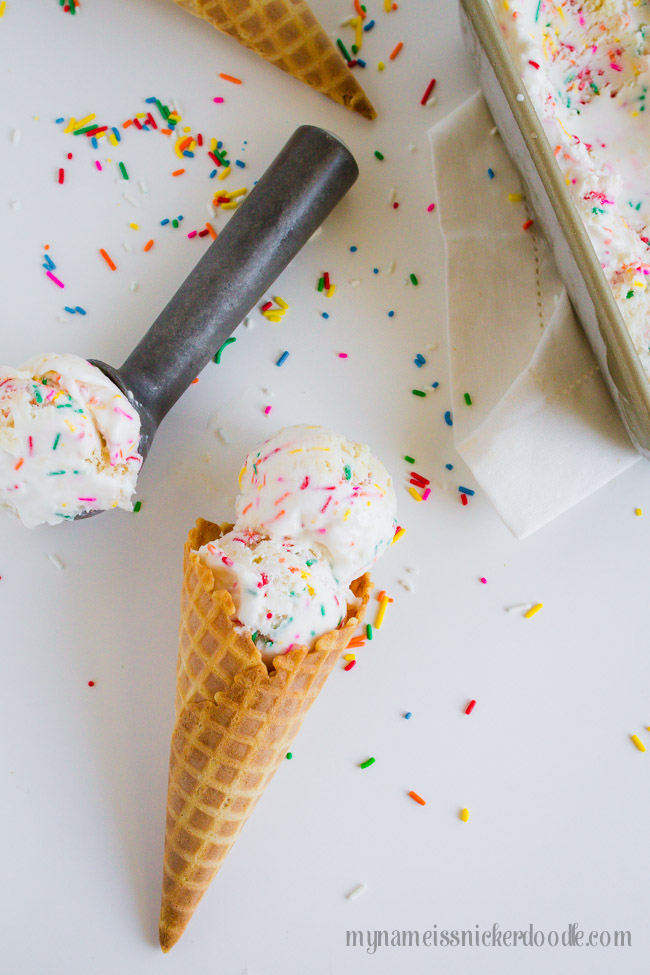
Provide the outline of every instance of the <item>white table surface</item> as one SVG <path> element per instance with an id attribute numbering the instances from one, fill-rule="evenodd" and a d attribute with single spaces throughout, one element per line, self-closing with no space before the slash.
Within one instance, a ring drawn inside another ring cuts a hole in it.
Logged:
<path id="1" fill-rule="evenodd" d="M 64 135 L 53 119 L 92 113 L 115 125 L 142 109 L 147 96 L 178 100 L 192 130 L 218 136 L 247 167 L 229 181 L 251 186 L 299 122 L 317 123 L 338 133 L 351 147 L 362 169 L 359 183 L 272 289 L 292 305 L 282 325 L 268 324 L 256 310 L 218 366 L 210 364 L 161 427 L 140 480 L 141 513 L 114 512 L 80 523 L 28 531 L 7 516 L 0 521 L 2 887 L 0 975 L 181 972 L 268 975 L 382 972 L 639 972 L 647 970 L 649 757 L 633 748 L 631 732 L 649 741 L 647 598 L 650 468 L 641 463 L 526 542 L 515 542 L 479 493 L 463 508 L 456 488 L 473 480 L 452 449 L 445 343 L 444 252 L 433 201 L 427 128 L 475 90 L 475 80 L 461 41 L 454 0 L 400 0 L 400 10 L 387 16 L 380 0 L 366 0 L 377 25 L 363 46 L 368 68 L 359 74 L 379 113 L 375 123 L 352 116 L 164 0 L 85 0 L 74 20 L 52 0 L 9 0 L 0 24 L 2 360 L 15 365 L 41 351 L 68 351 L 120 364 L 210 242 L 185 236 L 205 221 L 213 184 L 203 159 L 189 160 L 184 178 L 170 178 L 177 160 L 163 136 L 128 130 L 118 151 Z M 376 582 L 395 598 L 381 630 L 350 673 L 336 670 L 282 767 L 173 953 L 163 959 L 157 939 L 168 751 L 172 721 L 182 543 L 194 517 L 229 518 L 242 456 L 263 435 L 294 422 L 319 422 L 370 444 L 394 474 L 405 535 L 376 568 Z M 381 948 L 374 955 L 345 945 L 347 929 L 472 929 L 497 923 L 503 928 L 631 930 L 632 948 Z M 353 32 L 336 28 L 353 7 L 346 0 L 312 2 L 326 27 L 351 42 Z M 430 500 L 418 505 L 407 495 L 405 453 L 434 484 Z M 67 289 L 56 289 L 40 266 L 45 243 Z M 330 301 L 315 293 L 315 281 L 327 268 L 338 290 Z M 545 609 L 530 621 L 504 608 L 539 601 Z M 438 105 L 423 109 L 419 99 L 431 77 L 437 77 Z M 412 594 L 398 585 L 407 567 L 418 569 Z M 60 320 L 66 303 L 83 305 L 89 314 Z M 104 246 L 119 268 L 112 274 L 97 253 Z M 354 902 L 344 896 L 362 881 L 369 890 Z M 242 77 L 240 88 L 218 80 L 219 71 Z M 158 225 L 183 212 L 182 231 Z M 128 186 L 117 177 L 120 158 L 132 176 Z M 393 63 L 387 56 L 400 39 L 405 47 Z M 274 361 L 285 348 L 292 354 L 280 370 Z M 427 799 L 423 808 L 407 797 L 410 789 Z M 421 371 L 412 362 L 419 351 L 429 360 Z M 424 400 L 410 393 L 424 384 L 431 392 Z M 377 763 L 363 772 L 357 765 L 370 755 Z M 471 697 L 478 702 L 471 717 L 462 712 Z"/>

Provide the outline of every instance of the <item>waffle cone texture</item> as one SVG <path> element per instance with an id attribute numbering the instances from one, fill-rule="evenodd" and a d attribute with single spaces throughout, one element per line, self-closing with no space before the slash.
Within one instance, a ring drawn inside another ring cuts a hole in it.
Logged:
<path id="1" fill-rule="evenodd" d="M 305 716 L 364 615 L 372 586 L 368 573 L 353 582 L 350 587 L 360 606 L 350 606 L 340 627 L 321 636 L 311 650 L 301 646 L 274 658 L 270 672 L 247 632 L 237 632 L 231 618 L 236 610 L 229 592 L 215 589 L 212 571 L 198 560 L 197 549 L 233 528 L 199 519 L 189 534 L 185 547 L 176 697 L 176 719 L 171 742 L 162 895 L 159 934 L 162 951 L 167 951 L 179 940 L 199 902 L 226 857 L 246 820 L 285 756 Z"/>
<path id="2" fill-rule="evenodd" d="M 306 0 L 174 0 L 179 6 L 199 17 L 291 75 L 349 109 L 355 111 L 369 119 L 377 117 L 375 110 L 348 66 L 311 10 Z"/>

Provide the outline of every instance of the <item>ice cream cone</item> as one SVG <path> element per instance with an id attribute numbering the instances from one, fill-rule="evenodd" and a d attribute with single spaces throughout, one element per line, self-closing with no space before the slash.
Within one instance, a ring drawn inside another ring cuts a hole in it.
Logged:
<path id="1" fill-rule="evenodd" d="M 208 22 L 278 67 L 344 106 L 370 119 L 376 118 L 376 112 L 350 69 L 313 13 L 305 0 L 174 0 L 184 9 Z"/>
<path id="2" fill-rule="evenodd" d="M 368 573 L 353 582 L 351 588 L 360 606 L 350 606 L 342 626 L 319 637 L 311 651 L 301 646 L 275 658 L 270 672 L 248 634 L 237 632 L 231 619 L 236 608 L 228 591 L 214 589 L 213 571 L 200 562 L 195 550 L 230 530 L 232 525 L 219 526 L 200 519 L 190 533 L 185 548 L 176 698 L 176 721 L 171 742 L 160 932 L 160 947 L 166 952 L 176 943 L 263 791 L 282 761 L 307 712 L 362 619 L 372 586 Z"/>

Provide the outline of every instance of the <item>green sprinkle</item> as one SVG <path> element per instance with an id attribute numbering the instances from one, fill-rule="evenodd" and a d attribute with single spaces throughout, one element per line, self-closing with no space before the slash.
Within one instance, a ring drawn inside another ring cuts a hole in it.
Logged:
<path id="1" fill-rule="evenodd" d="M 98 128 L 97 122 L 90 125 L 80 129 L 75 130 L 73 133 L 74 136 L 85 134 L 90 131 L 92 131 Z"/>
<path id="2" fill-rule="evenodd" d="M 214 357 L 214 362 L 219 364 L 221 360 L 221 356 L 226 347 L 236 341 L 236 337 L 232 336 L 226 340 L 219 349 Z"/>
<path id="3" fill-rule="evenodd" d="M 358 53 L 358 48 L 356 44 L 352 44 L 351 46 L 352 54 L 355 55 Z"/>
<path id="4" fill-rule="evenodd" d="M 293 757 L 293 753 L 291 752 L 287 752 L 286 755 L 286 759 L 291 760 Z"/>
<path id="5" fill-rule="evenodd" d="M 255 631 L 252 635 L 252 637 L 251 638 L 253 643 L 255 643 L 258 635 L 258 631 Z"/>
<path id="6" fill-rule="evenodd" d="M 318 287 L 318 292 L 322 292 L 324 288 L 324 277 L 319 278 Z"/>
<path id="7" fill-rule="evenodd" d="M 361 763 L 359 767 L 362 769 L 364 769 L 370 766 L 375 763 L 375 759 L 376 758 L 373 757 L 369 758 L 365 761 Z"/>
<path id="8" fill-rule="evenodd" d="M 413 395 L 421 397 L 425 397 L 426 396 L 426 392 L 421 390 L 413 389 L 412 392 Z"/>
<path id="9" fill-rule="evenodd" d="M 122 175 L 125 180 L 129 180 L 129 177 L 124 164 L 123 162 L 119 162 L 118 166 Z"/>
<path id="10" fill-rule="evenodd" d="M 323 604 L 321 604 L 321 613 L 324 617 L 325 615 L 325 608 Z"/>
<path id="11" fill-rule="evenodd" d="M 52 449 L 56 451 L 60 438 L 60 433 L 57 433 L 57 434 L 54 441 Z"/>
<path id="12" fill-rule="evenodd" d="M 541 0 L 538 0 L 538 3 L 535 16 L 535 23 L 537 23 L 540 11 L 541 5 Z"/>
<path id="13" fill-rule="evenodd" d="M 317 560 L 315 559 L 309 559 L 311 560 L 307 560 L 305 564 L 309 567 L 314 564 Z"/>
<path id="14" fill-rule="evenodd" d="M 384 156 L 379 150 L 375 150 L 374 153 L 375 157 L 380 160 L 384 160 Z"/>
<path id="15" fill-rule="evenodd" d="M 415 274 L 411 273 L 409 276 L 411 281 L 413 285 L 417 286 L 418 284 L 418 280 Z"/>
<path id="16" fill-rule="evenodd" d="M 140 511 L 142 506 L 142 502 L 140 501 L 136 501 L 133 508 L 134 513 L 136 513 Z"/>
<path id="17" fill-rule="evenodd" d="M 470 394 L 466 392 L 465 394 L 464 392 L 464 398 L 465 402 L 468 406 L 472 406 L 472 402 Z"/>
<path id="18" fill-rule="evenodd" d="M 366 623 L 366 632 L 367 640 L 372 640 L 373 638 L 373 634 L 372 625 L 368 623 L 367 625 Z"/>
<path id="19" fill-rule="evenodd" d="M 66 473 L 65 470 L 58 470 L 60 471 L 49 472 L 47 476 L 54 476 L 63 475 Z"/>
<path id="20" fill-rule="evenodd" d="M 626 299 L 629 299 L 633 297 L 634 296 L 634 292 L 633 290 L 629 290 L 626 295 Z"/>
<path id="21" fill-rule="evenodd" d="M 404 458 L 405 461 L 409 463 L 413 464 L 415 463 L 415 459 L 412 457 L 408 455 L 405 455 Z"/>
<path id="22" fill-rule="evenodd" d="M 172 225 L 174 228 L 178 228 L 179 224 L 179 222 L 177 219 L 173 219 L 172 221 Z"/>
<path id="23" fill-rule="evenodd" d="M 345 465 L 344 469 L 345 477 L 346 481 L 351 479 L 351 470 L 349 466 Z"/>
<path id="24" fill-rule="evenodd" d="M 337 39 L 337 45 L 346 61 L 348 63 L 351 59 L 350 55 L 341 39 Z"/>

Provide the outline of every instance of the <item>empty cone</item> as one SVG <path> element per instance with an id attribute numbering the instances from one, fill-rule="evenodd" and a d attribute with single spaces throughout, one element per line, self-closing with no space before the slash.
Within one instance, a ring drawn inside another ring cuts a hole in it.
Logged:
<path id="1" fill-rule="evenodd" d="M 376 118 L 376 112 L 345 61 L 313 13 L 305 0 L 174 0 L 182 7 L 238 41 L 273 64 L 342 105 L 370 119 Z"/>
<path id="2" fill-rule="evenodd" d="M 176 720 L 171 742 L 160 930 L 160 946 L 166 952 L 176 943 L 251 812 L 287 752 L 307 712 L 364 615 L 372 584 L 368 573 L 353 582 L 350 587 L 360 606 L 350 606 L 342 625 L 317 639 L 312 650 L 301 646 L 275 658 L 270 672 L 248 634 L 237 631 L 231 619 L 236 609 L 229 592 L 215 589 L 212 571 L 198 560 L 197 549 L 233 528 L 229 525 L 218 526 L 200 519 L 190 533 L 185 548 L 176 698 Z"/>

